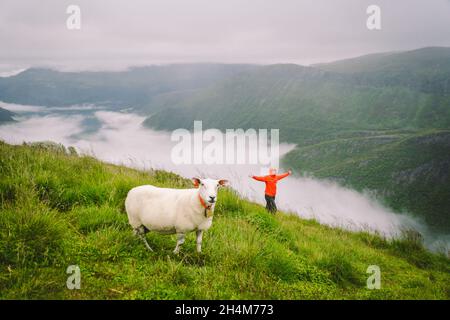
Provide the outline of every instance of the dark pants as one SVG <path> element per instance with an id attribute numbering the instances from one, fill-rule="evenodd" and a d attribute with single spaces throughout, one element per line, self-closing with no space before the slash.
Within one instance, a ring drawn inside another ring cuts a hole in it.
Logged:
<path id="1" fill-rule="evenodd" d="M 266 205 L 266 209 L 270 212 L 274 214 L 276 213 L 277 209 L 275 202 L 275 196 L 273 196 L 265 195 Z"/>

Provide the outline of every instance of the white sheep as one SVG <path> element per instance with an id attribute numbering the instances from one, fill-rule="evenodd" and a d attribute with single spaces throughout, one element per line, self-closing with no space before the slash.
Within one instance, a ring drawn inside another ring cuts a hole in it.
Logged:
<path id="1" fill-rule="evenodd" d="M 201 252 L 201 248 L 203 231 L 208 229 L 212 224 L 213 214 L 216 201 L 218 188 L 227 184 L 227 180 L 204 179 L 194 178 L 192 180 L 196 188 L 190 189 L 181 189 L 161 188 L 150 185 L 139 186 L 130 190 L 125 201 L 125 206 L 128 216 L 129 222 L 138 236 L 142 239 L 149 250 L 153 251 L 149 245 L 144 234 L 150 231 L 155 231 L 164 234 L 177 234 L 177 243 L 173 253 L 177 254 L 185 240 L 185 234 L 192 231 L 196 230 L 197 234 L 196 242 L 197 248 L 197 252 Z"/>

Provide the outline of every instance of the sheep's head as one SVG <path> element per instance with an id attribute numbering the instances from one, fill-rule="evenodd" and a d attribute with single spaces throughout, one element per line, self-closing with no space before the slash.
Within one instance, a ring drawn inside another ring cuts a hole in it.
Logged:
<path id="1" fill-rule="evenodd" d="M 218 188 L 224 186 L 228 185 L 228 181 L 223 179 L 219 180 L 206 178 L 206 179 L 193 178 L 192 180 L 195 186 L 199 188 L 199 192 L 201 197 L 207 204 L 212 205 L 217 201 L 217 196 Z"/>

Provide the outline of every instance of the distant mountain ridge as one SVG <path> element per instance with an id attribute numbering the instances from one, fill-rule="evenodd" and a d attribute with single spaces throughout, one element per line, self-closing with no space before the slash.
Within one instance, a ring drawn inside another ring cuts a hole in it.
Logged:
<path id="1" fill-rule="evenodd" d="M 450 72 L 450 47 L 428 47 L 409 51 L 390 52 L 370 54 L 358 57 L 340 60 L 328 63 L 321 63 L 313 65 L 314 67 L 325 70 L 342 73 L 380 72 L 381 71 L 385 71 L 393 67 L 397 69 L 405 68 L 409 69 L 411 63 L 415 63 L 417 68 L 422 69 L 437 68 L 437 71 Z"/>
<path id="2" fill-rule="evenodd" d="M 402 86 L 419 90 L 426 93 L 431 93 L 450 94 L 450 48 L 444 47 L 430 47 L 404 52 L 376 54 L 338 61 L 333 63 L 321 64 L 315 65 L 315 67 L 332 72 L 351 74 L 356 77 L 356 81 L 362 84 L 367 84 L 381 86 Z"/>
<path id="3" fill-rule="evenodd" d="M 2 101 L 13 103 L 46 106 L 66 106 L 78 104 L 101 104 L 112 107 L 121 107 L 128 106 L 146 107 L 157 95 L 172 92 L 179 92 L 199 89 L 219 80 L 223 79 L 243 70 L 252 69 L 253 65 L 199 64 L 181 64 L 177 65 L 169 65 L 132 68 L 126 71 L 110 72 L 64 72 L 47 69 L 35 68 L 28 69 L 14 76 L 0 79 L 0 97 Z"/>

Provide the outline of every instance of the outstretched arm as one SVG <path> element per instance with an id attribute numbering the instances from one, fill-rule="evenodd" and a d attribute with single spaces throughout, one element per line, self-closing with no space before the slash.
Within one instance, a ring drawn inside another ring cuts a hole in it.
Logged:
<path id="1" fill-rule="evenodd" d="M 265 177 L 261 176 L 252 176 L 250 177 L 258 181 L 263 181 L 264 182 L 265 181 Z"/>
<path id="2" fill-rule="evenodd" d="M 283 174 L 277 176 L 277 180 L 280 180 L 290 175 L 292 172 L 290 169 L 289 171 Z"/>

